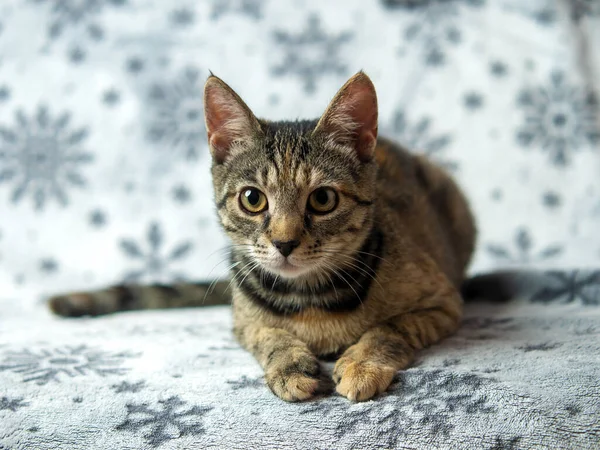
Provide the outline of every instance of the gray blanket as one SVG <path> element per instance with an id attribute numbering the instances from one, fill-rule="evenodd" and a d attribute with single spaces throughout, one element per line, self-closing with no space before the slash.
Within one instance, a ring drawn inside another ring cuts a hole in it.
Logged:
<path id="1" fill-rule="evenodd" d="M 253 448 L 600 449 L 599 315 L 600 219 L 600 0 L 305 0 L 290 2 L 271 0 L 1 0 L 0 5 L 0 449 Z M 302 404 L 285 404 L 267 391 L 256 362 L 232 340 L 228 308 L 132 313 L 98 319 L 67 321 L 49 316 L 42 299 L 53 292 L 97 287 L 117 282 L 162 282 L 214 278 L 225 274 L 227 242 L 215 219 L 201 97 L 203 81 L 211 69 L 240 93 L 257 115 L 273 119 L 317 117 L 343 82 L 360 68 L 371 76 L 379 93 L 380 131 L 450 169 L 467 193 L 479 221 L 479 240 L 472 273 L 503 269 L 541 270 L 511 275 L 511 302 L 469 305 L 464 325 L 456 336 L 422 353 L 413 368 L 399 373 L 389 394 L 357 405 L 333 395 Z"/>
<path id="2" fill-rule="evenodd" d="M 414 448 L 425 449 L 592 449 L 600 447 L 600 271 L 529 274 L 518 298 L 505 304 L 469 304 L 462 329 L 446 342 L 421 353 L 412 368 L 399 373 L 389 392 L 369 402 L 354 404 L 343 397 L 329 394 L 306 403 L 288 404 L 275 397 L 264 384 L 261 368 L 232 338 L 230 313 L 227 307 L 161 312 L 137 312 L 96 319 L 73 320 L 49 318 L 42 314 L 9 316 L 6 305 L 2 311 L 4 319 L 0 337 L 0 449 L 138 449 L 142 448 L 219 449 L 279 448 L 317 449 Z"/>

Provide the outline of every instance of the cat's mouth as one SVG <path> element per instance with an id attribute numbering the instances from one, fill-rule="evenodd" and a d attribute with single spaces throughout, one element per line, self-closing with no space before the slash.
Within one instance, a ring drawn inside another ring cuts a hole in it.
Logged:
<path id="1" fill-rule="evenodd" d="M 310 268 L 298 264 L 289 260 L 289 258 L 280 258 L 276 261 L 269 263 L 266 268 L 270 271 L 276 274 L 286 278 L 295 278 L 304 274 L 310 271 Z"/>

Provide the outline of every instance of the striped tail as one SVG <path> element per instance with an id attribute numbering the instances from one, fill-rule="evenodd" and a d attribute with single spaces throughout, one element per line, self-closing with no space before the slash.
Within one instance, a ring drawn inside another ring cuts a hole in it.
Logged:
<path id="1" fill-rule="evenodd" d="M 70 317 L 95 316 L 124 311 L 152 309 L 177 308 L 221 305 L 230 304 L 230 296 L 226 292 L 229 281 L 221 281 L 213 283 L 184 283 L 168 285 L 159 284 L 145 285 L 118 285 L 96 291 L 78 292 L 58 295 L 49 299 L 49 307 L 56 314 Z"/>
<path id="2" fill-rule="evenodd" d="M 461 291 L 463 298 L 466 302 L 485 301 L 496 303 L 504 303 L 525 296 L 530 295 L 537 289 L 544 286 L 547 282 L 547 275 L 549 272 L 539 270 L 525 269 L 515 269 L 513 270 L 504 270 L 481 274 L 476 275 L 465 280 L 461 287 Z"/>

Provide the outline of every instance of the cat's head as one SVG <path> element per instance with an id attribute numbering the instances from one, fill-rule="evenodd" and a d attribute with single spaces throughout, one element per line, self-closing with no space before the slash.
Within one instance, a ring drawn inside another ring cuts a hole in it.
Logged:
<path id="1" fill-rule="evenodd" d="M 274 122 L 257 119 L 240 97 L 220 79 L 211 75 L 205 84 L 204 97 L 206 126 L 213 161 L 212 170 L 216 204 L 222 225 L 233 242 L 233 248 L 247 256 L 253 266 L 287 279 L 297 279 L 329 272 L 352 264 L 351 255 L 360 248 L 373 223 L 373 203 L 375 195 L 376 164 L 373 160 L 377 137 L 377 100 L 373 83 L 364 73 L 358 72 L 339 90 L 319 120 L 312 121 Z"/>

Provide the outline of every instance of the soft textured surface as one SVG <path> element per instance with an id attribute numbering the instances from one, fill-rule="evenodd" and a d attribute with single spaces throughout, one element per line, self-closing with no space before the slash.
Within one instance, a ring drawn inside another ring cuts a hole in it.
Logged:
<path id="1" fill-rule="evenodd" d="M 343 82 L 361 67 L 372 77 L 380 96 L 380 132 L 428 154 L 454 172 L 473 203 L 481 231 L 473 272 L 509 266 L 546 268 L 597 267 L 600 259 L 600 115 L 597 91 L 600 72 L 600 3 L 596 0 L 386 0 L 302 1 L 248 0 L 4 0 L 0 2 L 0 448 L 194 448 L 247 448 L 270 442 L 279 447 L 320 448 L 588 448 L 599 447 L 599 275 L 594 271 L 554 273 L 524 282 L 517 300 L 501 306 L 473 306 L 460 334 L 420 356 L 418 366 L 401 374 L 392 393 L 374 402 L 353 405 L 338 397 L 300 405 L 284 404 L 266 391 L 257 364 L 231 340 L 227 309 L 138 313 L 93 320 L 65 321 L 49 317 L 41 300 L 49 293 L 117 282 L 207 278 L 225 273 L 224 238 L 215 221 L 201 99 L 202 82 L 211 69 L 238 91 L 257 115 L 274 119 L 318 116 Z"/>
<path id="2" fill-rule="evenodd" d="M 33 314 L 31 318 L 6 316 L 0 336 L 0 442 L 10 449 L 211 448 L 240 448 L 363 449 L 367 448 L 570 449 L 592 449 L 600 446 L 600 272 L 555 273 L 527 277 L 519 300 L 503 305 L 472 305 L 460 332 L 442 344 L 420 354 L 413 368 L 400 373 L 391 392 L 367 403 L 355 404 L 340 396 L 328 396 L 304 403 L 288 404 L 275 397 L 265 386 L 259 364 L 232 340 L 228 307 L 162 312 L 127 313 L 104 318 L 70 321 Z"/>

